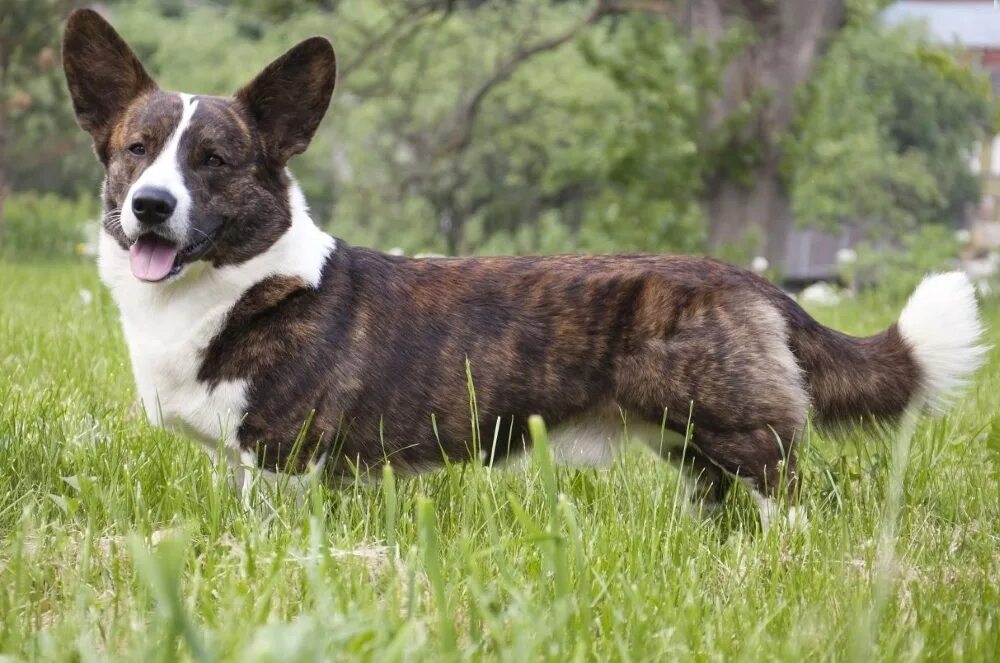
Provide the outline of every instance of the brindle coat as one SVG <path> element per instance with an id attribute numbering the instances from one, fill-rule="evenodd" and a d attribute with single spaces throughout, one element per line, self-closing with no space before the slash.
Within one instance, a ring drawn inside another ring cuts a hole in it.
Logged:
<path id="1" fill-rule="evenodd" d="M 252 384 L 250 410 L 239 432 L 240 439 L 256 440 L 259 460 L 266 467 L 283 467 L 305 420 L 312 419 L 298 458 L 329 455 L 334 471 L 350 475 L 352 463 L 371 469 L 387 459 L 405 467 L 425 467 L 473 455 L 467 360 L 479 416 L 476 423 L 493 459 L 524 448 L 527 416 L 538 413 L 552 426 L 600 411 L 625 414 L 684 434 L 691 422 L 694 456 L 773 491 L 782 458 L 791 461 L 812 400 L 822 423 L 865 417 L 891 420 L 902 413 L 919 382 L 919 371 L 894 327 L 868 339 L 854 339 L 821 326 L 783 293 L 758 276 L 716 260 L 665 256 L 628 256 L 411 260 L 340 244 L 327 263 L 319 289 L 282 279 L 268 280 L 246 293 L 206 352 L 199 377 L 209 382 L 247 378 Z"/>
<path id="2" fill-rule="evenodd" d="M 552 427 L 584 417 L 627 417 L 683 433 L 691 426 L 694 463 L 718 489 L 723 483 L 720 470 L 746 478 L 763 493 L 774 494 L 783 469 L 794 483 L 795 450 L 811 406 L 821 424 L 898 418 L 922 387 L 923 374 L 896 326 L 869 338 L 853 338 L 820 325 L 777 288 L 752 273 L 714 260 L 650 255 L 410 260 L 336 242 L 316 287 L 298 278 L 268 277 L 244 293 L 199 356 L 198 380 L 209 387 L 239 379 L 250 385 L 237 439 L 266 468 L 296 471 L 310 459 L 323 457 L 331 474 L 349 475 L 391 461 L 400 467 L 423 468 L 447 459 L 474 459 L 475 429 L 489 460 L 501 459 L 529 445 L 525 421 L 537 413 Z M 213 248 L 201 258 L 215 266 L 238 265 L 267 250 L 292 223 L 286 160 L 305 149 L 326 108 L 334 85 L 335 59 L 328 41 L 315 37 L 292 49 L 232 98 L 203 97 L 179 150 L 201 233 L 214 238 Z M 107 168 L 105 230 L 125 249 L 131 242 L 115 219 L 129 188 L 166 141 L 182 112 L 178 96 L 160 91 L 116 32 L 94 12 L 82 11 L 71 16 L 65 38 L 64 65 L 80 124 L 93 135 L 97 154 Z M 206 166 L 205 154 L 220 155 L 224 168 Z M 470 417 L 470 383 L 479 419 Z M 128 150 L 138 140 L 145 146 L 142 156 Z"/>

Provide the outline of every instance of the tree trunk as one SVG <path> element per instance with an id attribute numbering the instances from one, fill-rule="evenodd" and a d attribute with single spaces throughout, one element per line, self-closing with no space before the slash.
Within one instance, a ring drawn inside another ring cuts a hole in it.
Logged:
<path id="1" fill-rule="evenodd" d="M 445 238 L 445 253 L 450 256 L 460 255 L 464 244 L 464 230 L 465 218 L 450 192 L 443 195 L 429 195 L 429 199 L 434 208 L 439 232 Z"/>
<path id="2" fill-rule="evenodd" d="M 763 164 L 752 172 L 749 186 L 731 179 L 719 181 L 708 196 L 705 205 L 709 223 L 709 245 L 715 249 L 730 249 L 741 254 L 741 258 L 749 258 L 755 255 L 764 255 L 772 266 L 779 268 L 783 266 L 788 239 L 794 223 L 789 196 L 774 165 Z"/>
<path id="3" fill-rule="evenodd" d="M 463 223 L 453 209 L 445 209 L 438 212 L 439 225 L 446 241 L 445 254 L 451 256 L 461 255 L 464 232 L 464 227 Z"/>
<path id="4" fill-rule="evenodd" d="M 736 113 L 750 105 L 756 109 L 734 141 L 734 150 L 743 145 L 752 146 L 759 156 L 749 172 L 720 173 L 708 184 L 705 207 L 708 218 L 710 244 L 713 249 L 735 244 L 744 246 L 757 237 L 756 246 L 746 247 L 767 258 L 773 267 L 783 270 L 787 241 L 793 225 L 790 198 L 780 173 L 781 154 L 780 141 L 794 121 L 796 93 L 813 72 L 832 36 L 843 25 L 846 15 L 846 0 L 741 0 L 690 0 L 677 22 L 688 35 L 714 46 L 736 25 L 749 25 L 753 30 L 753 42 L 729 62 L 725 70 L 720 95 L 706 119 L 704 132 L 716 132 Z"/>
<path id="5" fill-rule="evenodd" d="M 0 97 L 0 253 L 2 253 L 6 235 L 5 203 L 8 191 L 6 168 L 6 120 L 2 97 Z"/>
<path id="6" fill-rule="evenodd" d="M 8 106 L 7 73 L 7 67 L 8 63 L 1 48 L 0 50 L 0 251 L 3 247 L 5 238 L 6 223 L 4 210 L 8 189 L 6 165 L 7 155 Z"/>

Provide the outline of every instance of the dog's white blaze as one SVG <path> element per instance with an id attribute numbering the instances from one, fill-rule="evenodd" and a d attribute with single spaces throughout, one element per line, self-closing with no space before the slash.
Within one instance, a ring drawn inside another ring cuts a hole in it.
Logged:
<path id="1" fill-rule="evenodd" d="M 246 380 L 224 381 L 214 388 L 197 379 L 203 351 L 221 328 L 230 310 L 250 287 L 270 276 L 299 277 L 314 287 L 318 286 L 327 257 L 335 250 L 335 240 L 317 227 L 311 220 L 300 188 L 293 181 L 289 191 L 292 222 L 290 228 L 265 252 L 239 265 L 216 268 L 204 261 L 188 265 L 177 277 L 158 283 L 142 282 L 131 274 L 128 255 L 108 233 L 102 231 L 99 250 L 99 270 L 102 279 L 112 292 L 119 307 L 138 392 L 148 416 L 153 423 L 179 429 L 215 449 L 221 441 L 230 449 L 238 447 L 237 430 L 246 411 Z M 233 454 L 226 454 L 231 462 L 239 458 Z"/>
<path id="2" fill-rule="evenodd" d="M 173 215 L 166 223 L 164 229 L 172 238 L 182 244 L 186 239 L 190 223 L 191 197 L 184 180 L 178 150 L 180 141 L 190 124 L 198 105 L 198 100 L 191 95 L 181 93 L 182 107 L 182 115 L 178 124 L 170 135 L 163 149 L 130 188 L 122 207 L 121 221 L 123 229 L 128 236 L 133 239 L 140 234 L 139 222 L 132 210 L 132 199 L 135 192 L 145 186 L 161 188 L 171 193 L 177 202 Z"/>

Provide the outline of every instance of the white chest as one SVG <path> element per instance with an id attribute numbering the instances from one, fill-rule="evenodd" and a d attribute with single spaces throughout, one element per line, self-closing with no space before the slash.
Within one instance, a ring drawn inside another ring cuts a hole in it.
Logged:
<path id="1" fill-rule="evenodd" d="M 151 311 L 139 320 L 129 319 L 123 314 L 123 323 L 138 394 L 149 419 L 153 423 L 178 430 L 212 447 L 222 443 L 229 447 L 236 444 L 236 432 L 245 413 L 247 384 L 245 380 L 223 381 L 214 386 L 198 378 L 203 354 L 209 343 L 224 323 L 226 311 L 210 311 L 200 319 L 193 319 L 170 305 L 159 311 Z M 190 326 L 186 329 L 177 328 L 171 321 L 185 318 Z"/>
<path id="2" fill-rule="evenodd" d="M 236 432 L 246 412 L 246 380 L 223 381 L 215 386 L 198 378 L 205 350 L 225 323 L 229 311 L 245 290 L 244 284 L 223 278 L 208 265 L 194 265 L 177 281 L 167 284 L 142 283 L 130 275 L 126 257 L 117 246 L 102 247 L 101 277 L 111 288 L 119 305 L 138 395 L 151 422 L 180 431 L 215 449 L 220 443 L 230 446 L 237 444 Z"/>
<path id="3" fill-rule="evenodd" d="M 325 261 L 335 247 L 335 240 L 315 226 L 309 218 L 300 191 L 294 186 L 290 189 L 292 224 L 282 237 L 265 252 L 239 265 L 216 268 L 205 262 L 190 265 L 178 277 L 162 283 L 147 283 L 134 278 L 129 267 L 128 254 L 106 233 L 101 234 L 99 264 L 101 279 L 110 289 L 119 306 L 138 394 L 149 418 L 153 423 L 177 429 L 215 449 L 221 443 L 229 447 L 238 446 L 237 431 L 246 413 L 248 382 L 242 379 L 213 384 L 198 379 L 204 352 L 223 327 L 232 308 L 251 287 L 270 276 L 287 276 L 299 278 L 314 287 L 318 286 Z"/>

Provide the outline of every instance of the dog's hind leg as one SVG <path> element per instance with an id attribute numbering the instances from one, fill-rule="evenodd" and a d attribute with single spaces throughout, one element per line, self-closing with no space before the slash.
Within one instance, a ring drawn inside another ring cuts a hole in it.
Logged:
<path id="1" fill-rule="evenodd" d="M 727 291 L 691 304 L 665 337 L 649 339 L 634 355 L 622 362 L 618 385 L 623 402 L 651 423 L 667 412 L 667 425 L 675 431 L 691 430 L 689 444 L 697 454 L 692 465 L 712 490 L 724 490 L 726 474 L 744 479 L 758 500 L 765 525 L 771 521 L 779 497 L 787 496 L 791 502 L 796 497 L 795 445 L 805 426 L 810 400 L 797 359 L 789 347 L 786 321 L 770 302 Z"/>
<path id="2" fill-rule="evenodd" d="M 720 511 L 726 497 L 733 484 L 733 478 L 714 463 L 691 442 L 684 443 L 682 436 L 672 445 L 666 445 L 656 436 L 642 436 L 644 444 L 658 454 L 661 459 L 677 467 L 680 473 L 686 499 L 697 515 L 711 517 Z"/>
<path id="3" fill-rule="evenodd" d="M 697 431 L 695 436 L 702 453 L 726 473 L 738 477 L 747 486 L 758 505 L 762 527 L 766 529 L 773 524 L 779 512 L 779 502 L 785 502 L 788 506 L 787 519 L 790 525 L 802 525 L 805 521 L 805 513 L 798 505 L 798 479 L 796 457 L 797 431 L 786 430 L 784 437 L 770 427 L 764 427 L 749 431 L 730 431 L 724 432 L 705 430 Z"/>
<path id="4" fill-rule="evenodd" d="M 679 467 L 681 474 L 681 480 L 685 482 L 688 500 L 697 513 L 710 518 L 719 512 L 733 484 L 733 478 L 712 462 L 697 449 L 689 445 L 683 455 L 671 456 L 669 460 Z"/>

